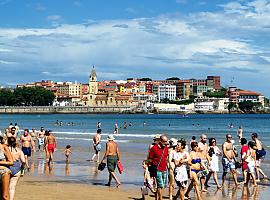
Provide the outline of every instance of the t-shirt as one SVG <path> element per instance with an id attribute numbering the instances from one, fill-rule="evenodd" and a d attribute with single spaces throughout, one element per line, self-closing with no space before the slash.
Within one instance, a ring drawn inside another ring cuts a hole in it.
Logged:
<path id="1" fill-rule="evenodd" d="M 164 148 L 160 148 L 159 145 L 155 144 L 150 150 L 149 155 L 149 159 L 153 160 L 152 161 L 152 164 L 159 167 L 157 169 L 159 171 L 166 171 L 167 169 L 167 162 L 168 152 L 168 148 L 166 145 Z M 163 149 L 164 150 L 164 154 L 163 151 Z M 163 153 L 163 157 L 162 154 L 162 152 Z M 157 165 L 159 164 L 159 166 Z M 161 157 L 162 156 L 162 159 Z M 160 162 L 160 165 L 159 163 Z"/>
<path id="2" fill-rule="evenodd" d="M 247 145 L 243 145 L 245 146 L 242 146 L 241 151 L 241 156 L 245 155 L 244 154 L 245 152 L 246 154 L 248 150 L 248 146 Z"/>

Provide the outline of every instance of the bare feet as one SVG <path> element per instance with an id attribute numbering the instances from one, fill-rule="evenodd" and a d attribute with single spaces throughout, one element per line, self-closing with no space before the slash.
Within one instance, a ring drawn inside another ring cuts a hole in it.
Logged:
<path id="1" fill-rule="evenodd" d="M 116 187 L 119 188 L 121 184 L 122 183 L 117 183 Z"/>
<path id="2" fill-rule="evenodd" d="M 202 189 L 201 192 L 209 192 L 205 189 Z"/>

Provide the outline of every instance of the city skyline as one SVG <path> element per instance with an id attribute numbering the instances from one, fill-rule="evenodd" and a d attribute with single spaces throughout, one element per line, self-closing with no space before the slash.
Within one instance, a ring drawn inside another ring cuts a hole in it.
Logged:
<path id="1" fill-rule="evenodd" d="M 164 1 L 160 0 L 138 1 L 125 0 L 113 1 L 109 4 L 105 1 L 39 1 L 32 1 L 0 0 L 0 63 L 0 85 L 12 85 L 41 80 L 53 80 L 87 82 L 90 71 L 93 64 L 98 72 L 100 80 L 106 80 L 125 79 L 131 77 L 148 77 L 154 79 L 164 79 L 175 75 L 181 79 L 204 77 L 208 75 L 217 75 L 222 77 L 222 86 L 234 86 L 259 92 L 269 97 L 270 93 L 268 83 L 270 56 L 269 48 L 270 44 L 270 0 L 242 1 L 219 1 L 215 3 L 211 1 L 172 0 Z"/>

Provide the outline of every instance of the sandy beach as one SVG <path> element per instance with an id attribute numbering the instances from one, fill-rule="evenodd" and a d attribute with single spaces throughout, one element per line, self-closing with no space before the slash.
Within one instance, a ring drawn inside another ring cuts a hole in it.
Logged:
<path id="1" fill-rule="evenodd" d="M 60 200 L 87 199 L 91 199 L 95 200 L 106 199 L 115 200 L 134 199 L 139 198 L 139 193 L 134 190 L 130 189 L 118 188 L 110 187 L 110 188 L 103 186 L 97 186 L 85 184 L 75 183 L 69 183 L 60 181 L 56 181 L 42 180 L 39 178 L 28 176 L 24 176 L 20 181 L 17 186 L 16 194 L 15 199 L 22 200 L 28 200 L 33 199 L 46 200 L 55 199 Z"/>
<path id="2" fill-rule="evenodd" d="M 98 200 L 102 199 L 119 200 L 124 200 L 131 199 L 136 200 L 141 199 L 139 187 L 134 187 L 132 188 L 124 186 L 120 188 L 111 187 L 107 187 L 100 185 L 93 185 L 70 182 L 66 182 L 57 180 L 42 179 L 37 177 L 25 176 L 19 182 L 17 186 L 16 194 L 15 199 L 20 200 L 28 200 L 32 199 L 47 200 L 52 199 L 63 200 L 86 199 Z M 267 183 L 256 188 L 250 186 L 244 190 L 242 185 L 237 190 L 232 183 L 222 190 L 214 190 L 214 186 L 210 189 L 208 193 L 203 193 L 203 198 L 209 200 L 237 199 L 247 200 L 250 199 L 254 200 L 257 199 L 269 199 L 269 193 Z M 146 199 L 154 199 L 154 195 L 146 196 Z M 168 199 L 167 192 L 167 188 L 164 195 L 164 199 Z M 190 199 L 196 199 L 193 192 Z"/>

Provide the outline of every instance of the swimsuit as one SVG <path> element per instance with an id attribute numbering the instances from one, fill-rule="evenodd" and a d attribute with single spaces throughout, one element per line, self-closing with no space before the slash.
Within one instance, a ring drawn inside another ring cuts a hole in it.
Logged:
<path id="1" fill-rule="evenodd" d="M 48 152 L 54 153 L 55 149 L 55 144 L 48 144 L 47 148 Z"/>
<path id="2" fill-rule="evenodd" d="M 107 158 L 107 167 L 109 172 L 114 172 L 117 164 L 118 158 L 118 156 L 116 155 L 108 155 Z"/>
<path id="3" fill-rule="evenodd" d="M 31 156 L 31 147 L 22 147 L 22 150 L 24 154 L 25 155 L 29 157 Z"/>

